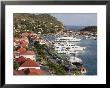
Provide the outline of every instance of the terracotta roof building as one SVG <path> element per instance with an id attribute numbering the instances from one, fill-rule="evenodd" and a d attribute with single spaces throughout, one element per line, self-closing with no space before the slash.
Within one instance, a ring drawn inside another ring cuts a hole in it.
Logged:
<path id="1" fill-rule="evenodd" d="M 20 65 L 24 63 L 26 60 L 26 58 L 22 56 L 18 57 L 20 58 L 15 58 L 15 61 L 19 63 Z"/>
<path id="2" fill-rule="evenodd" d="M 44 75 L 46 73 L 44 71 L 40 69 L 30 68 L 25 68 L 27 69 L 19 70 L 14 70 L 14 73 L 12 74 L 17 75 Z"/>
<path id="3" fill-rule="evenodd" d="M 22 47 L 16 51 L 19 52 L 21 54 L 26 52 L 26 49 Z"/>
<path id="4" fill-rule="evenodd" d="M 14 46 L 18 45 L 25 48 L 28 47 L 29 41 L 27 37 L 24 37 L 20 38 L 14 38 Z"/>
<path id="5" fill-rule="evenodd" d="M 43 75 L 44 73 L 44 71 L 40 69 L 30 68 L 28 68 L 24 70 L 24 73 L 27 75 Z"/>
<path id="6" fill-rule="evenodd" d="M 20 67 L 39 67 L 39 64 L 36 62 L 28 58 Z"/>
<path id="7" fill-rule="evenodd" d="M 35 55 L 35 52 L 33 51 L 27 51 L 20 53 L 20 55 Z"/>
<path id="8" fill-rule="evenodd" d="M 28 51 L 20 53 L 20 56 L 22 56 L 26 58 L 30 58 L 32 60 L 36 61 L 36 55 L 34 51 Z"/>
<path id="9" fill-rule="evenodd" d="M 19 70 L 27 68 L 33 68 L 40 69 L 39 63 L 35 62 L 37 61 L 32 60 L 29 58 L 27 58 L 27 59 L 24 63 L 20 65 Z"/>
<path id="10" fill-rule="evenodd" d="M 25 48 L 29 46 L 28 45 L 29 43 L 24 40 L 20 41 L 20 46 Z"/>
<path id="11" fill-rule="evenodd" d="M 21 70 L 14 70 L 13 75 L 25 75 L 25 73 Z"/>

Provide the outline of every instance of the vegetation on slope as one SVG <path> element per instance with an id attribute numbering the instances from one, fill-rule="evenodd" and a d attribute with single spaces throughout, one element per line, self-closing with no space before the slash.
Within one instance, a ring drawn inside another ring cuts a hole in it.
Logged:
<path id="1" fill-rule="evenodd" d="M 93 32 L 97 32 L 97 26 L 90 26 L 86 27 L 79 31 L 86 31 Z"/>
<path id="2" fill-rule="evenodd" d="M 37 33 L 40 32 L 43 34 L 54 33 L 59 32 L 64 30 L 64 26 L 63 25 L 60 21 L 56 20 L 58 19 L 48 14 L 35 14 L 21 13 L 14 13 L 13 17 L 15 18 L 13 18 L 14 22 L 14 32 L 19 32 L 28 31 L 32 31 Z"/>

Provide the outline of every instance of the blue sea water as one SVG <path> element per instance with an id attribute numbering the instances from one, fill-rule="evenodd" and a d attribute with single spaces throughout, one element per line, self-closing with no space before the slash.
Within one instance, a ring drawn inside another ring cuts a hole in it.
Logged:
<path id="1" fill-rule="evenodd" d="M 76 44 L 82 46 L 82 47 L 86 47 L 86 50 L 85 51 L 78 54 L 77 56 L 82 59 L 83 63 L 83 65 L 87 70 L 86 76 L 87 75 L 97 75 L 97 40 L 91 39 L 86 39 L 82 37 L 81 36 L 81 41 L 78 43 Z M 51 41 L 52 41 L 56 38 L 55 37 L 50 35 L 51 36 L 45 36 L 44 39 Z"/>
<path id="2" fill-rule="evenodd" d="M 87 74 L 85 75 L 97 75 L 97 40 L 91 39 L 82 39 L 79 45 L 81 46 L 85 46 L 86 48 L 85 52 L 80 53 L 78 56 L 82 59 L 84 67 L 86 67 L 87 71 Z"/>

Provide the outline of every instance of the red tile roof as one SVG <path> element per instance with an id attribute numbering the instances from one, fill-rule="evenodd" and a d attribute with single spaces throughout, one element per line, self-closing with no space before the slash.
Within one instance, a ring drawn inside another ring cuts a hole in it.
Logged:
<path id="1" fill-rule="evenodd" d="M 19 67 L 39 67 L 39 63 L 38 63 L 34 61 L 29 58 L 27 58 L 27 60 Z"/>
<path id="2" fill-rule="evenodd" d="M 16 51 L 19 52 L 21 54 L 26 52 L 26 49 L 22 47 Z"/>
<path id="3" fill-rule="evenodd" d="M 20 53 L 22 55 L 35 55 L 35 52 L 33 51 L 28 51 Z"/>
<path id="4" fill-rule="evenodd" d="M 28 45 L 28 42 L 24 40 L 20 40 L 20 42 L 19 40 L 20 46 L 25 47 L 29 46 Z"/>
<path id="5" fill-rule="evenodd" d="M 26 37 L 22 37 L 20 38 L 16 38 L 12 39 L 14 40 L 14 42 L 24 41 L 28 41 L 28 38 Z"/>
<path id="6" fill-rule="evenodd" d="M 16 75 L 25 75 L 25 73 L 21 70 L 14 70 L 13 74 Z"/>
<path id="7" fill-rule="evenodd" d="M 24 73 L 28 75 L 43 75 L 44 73 L 44 71 L 40 69 L 30 68 L 28 68 L 24 70 Z"/>
<path id="8" fill-rule="evenodd" d="M 18 57 L 20 58 L 15 58 L 15 61 L 19 63 L 20 65 L 24 63 L 26 60 L 26 58 L 22 56 Z"/>

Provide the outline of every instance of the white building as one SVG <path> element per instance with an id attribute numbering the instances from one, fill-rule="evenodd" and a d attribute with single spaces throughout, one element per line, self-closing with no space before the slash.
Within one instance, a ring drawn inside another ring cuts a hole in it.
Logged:
<path id="1" fill-rule="evenodd" d="M 36 61 L 36 53 L 35 55 L 34 51 L 27 51 L 22 53 L 20 52 L 16 52 L 14 53 L 15 57 L 16 58 L 20 58 L 18 57 L 22 56 L 26 58 L 30 58 L 32 60 Z"/>

